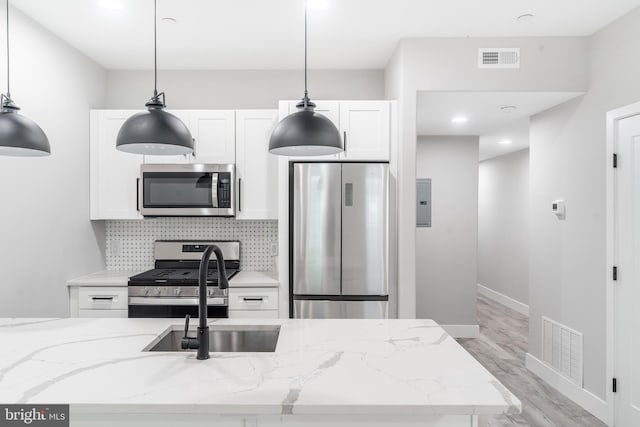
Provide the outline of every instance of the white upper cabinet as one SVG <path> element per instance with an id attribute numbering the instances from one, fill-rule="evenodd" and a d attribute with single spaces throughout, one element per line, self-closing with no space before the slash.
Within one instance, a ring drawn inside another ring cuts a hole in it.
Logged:
<path id="1" fill-rule="evenodd" d="M 337 101 L 311 101 L 316 104 L 316 108 L 313 110 L 322 114 L 331 120 L 338 129 L 339 124 L 340 116 L 339 111 L 340 103 Z M 290 102 L 289 107 L 289 115 L 299 110 L 296 107 L 299 101 L 294 102 Z"/>
<path id="2" fill-rule="evenodd" d="M 195 158 L 192 162 L 199 163 L 231 164 L 235 163 L 235 110 L 192 110 L 189 115 L 190 119 L 190 128 L 192 135 L 195 139 Z"/>
<path id="3" fill-rule="evenodd" d="M 339 129 L 340 111 L 340 103 L 336 101 L 313 101 L 316 105 L 315 111 L 325 116 L 331 120 L 335 126 Z M 339 154 L 333 154 L 335 155 L 313 156 L 309 156 L 289 157 L 290 160 L 339 160 Z M 296 107 L 299 101 L 289 101 L 287 104 L 287 108 L 284 115 L 280 119 L 289 114 L 292 114 L 298 111 Z"/>
<path id="4" fill-rule="evenodd" d="M 145 163 L 164 164 L 189 163 L 213 163 L 220 164 L 235 163 L 235 110 L 166 110 L 179 118 L 189 129 L 194 139 L 194 155 L 158 156 L 147 155 L 143 158 Z"/>
<path id="5" fill-rule="evenodd" d="M 141 218 L 137 209 L 137 181 L 143 160 L 143 156 L 116 150 L 116 141 L 117 135 L 123 123 L 132 115 L 140 111 L 137 110 L 92 110 L 90 118 L 90 218 L 94 220 L 99 219 L 136 219 Z"/>
<path id="6" fill-rule="evenodd" d="M 341 159 L 350 160 L 389 160 L 390 150 L 390 101 L 349 101 L 340 103 L 340 128 L 345 146 L 345 150 L 341 155 Z"/>
<path id="7" fill-rule="evenodd" d="M 277 195 L 278 169 L 277 156 L 270 154 L 268 150 L 270 136 L 278 118 L 278 110 L 238 110 L 235 117 L 236 123 L 236 156 L 237 194 L 236 219 L 277 219 L 277 207 L 278 199 Z"/>
<path id="8" fill-rule="evenodd" d="M 163 164 L 190 163 L 193 159 L 193 155 L 176 155 L 172 156 L 160 155 L 144 155 L 144 163 Z M 190 123 L 190 110 L 168 110 L 166 111 L 174 115 L 180 119 L 191 132 L 192 127 Z"/>
<path id="9" fill-rule="evenodd" d="M 390 160 L 391 122 L 391 101 L 317 101 L 316 111 L 328 117 L 337 127 L 345 144 L 345 151 L 339 154 L 323 156 L 289 157 L 290 160 L 365 160 L 386 161 Z M 283 101 L 280 106 L 280 119 L 296 111 L 295 106 L 297 102 L 291 101 Z"/>
<path id="10" fill-rule="evenodd" d="M 209 163 L 236 164 L 237 182 L 236 219 L 277 219 L 277 207 L 278 157 L 268 152 L 269 139 L 277 121 L 296 111 L 296 101 L 281 101 L 278 110 L 168 110 L 186 124 L 195 140 L 195 156 L 144 156 L 121 152 L 116 149 L 116 137 L 123 123 L 132 115 L 143 110 L 91 110 L 90 160 L 90 218 L 94 220 L 107 219 L 142 219 L 137 208 L 138 181 L 141 163 Z M 324 115 L 332 121 L 346 140 L 346 151 L 337 155 L 305 157 L 289 157 L 290 160 L 334 161 L 342 160 L 387 161 L 390 157 L 390 143 L 393 133 L 397 131 L 395 104 L 391 101 L 317 101 L 316 111 Z"/>

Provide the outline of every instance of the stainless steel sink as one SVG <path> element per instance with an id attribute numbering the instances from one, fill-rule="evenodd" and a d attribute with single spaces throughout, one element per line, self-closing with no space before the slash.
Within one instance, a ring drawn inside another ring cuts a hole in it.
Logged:
<path id="1" fill-rule="evenodd" d="M 210 352 L 274 352 L 278 341 L 280 326 L 274 325 L 210 325 Z M 184 330 L 180 326 L 176 325 L 171 327 L 147 346 L 143 351 L 176 352 L 193 352 L 196 350 L 183 350 L 181 347 L 181 340 L 184 334 Z M 195 329 L 189 332 L 189 337 L 195 337 L 196 333 Z"/>

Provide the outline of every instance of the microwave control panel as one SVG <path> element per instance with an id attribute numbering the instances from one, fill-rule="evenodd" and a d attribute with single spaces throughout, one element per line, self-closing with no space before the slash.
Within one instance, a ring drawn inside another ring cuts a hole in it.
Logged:
<path id="1" fill-rule="evenodd" d="M 231 188 L 232 184 L 231 177 L 231 173 L 227 172 L 219 172 L 217 181 L 218 185 L 217 193 L 218 197 L 218 208 L 231 208 Z"/>

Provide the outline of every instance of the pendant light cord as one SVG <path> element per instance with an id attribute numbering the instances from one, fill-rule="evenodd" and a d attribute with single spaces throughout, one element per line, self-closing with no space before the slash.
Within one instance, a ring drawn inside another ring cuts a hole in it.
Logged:
<path id="1" fill-rule="evenodd" d="M 11 99 L 10 88 L 10 61 L 9 38 L 9 0 L 6 0 L 6 39 L 7 61 L 7 98 Z"/>
<path id="2" fill-rule="evenodd" d="M 307 8 L 308 0 L 303 0 L 305 1 L 304 18 L 304 69 L 305 67 L 304 76 L 304 82 L 305 86 L 304 97 L 304 108 L 307 109 L 309 98 L 308 100 L 307 79 L 307 71 L 308 67 L 307 60 L 307 43 L 308 45 L 307 37 L 307 33 L 308 17 Z"/>
<path id="3" fill-rule="evenodd" d="M 157 97 L 157 0 L 154 0 L 154 98 Z"/>

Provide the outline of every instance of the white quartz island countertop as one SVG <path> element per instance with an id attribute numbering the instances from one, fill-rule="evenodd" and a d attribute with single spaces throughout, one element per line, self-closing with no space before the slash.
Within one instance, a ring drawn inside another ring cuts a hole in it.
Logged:
<path id="1" fill-rule="evenodd" d="M 76 319 L 0 319 L 0 403 L 70 404 L 72 409 L 84 411 L 97 408 L 133 413 L 153 409 L 153 413 L 194 413 L 277 415 L 409 415 L 416 416 L 499 414 L 520 413 L 521 402 L 432 320 L 389 320 L 215 319 L 209 325 L 282 325 L 275 353 L 211 353 L 211 359 L 199 361 L 192 352 L 142 352 L 145 347 L 173 325 L 181 327 L 182 319 Z"/>

